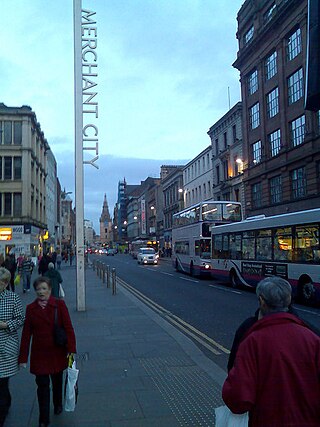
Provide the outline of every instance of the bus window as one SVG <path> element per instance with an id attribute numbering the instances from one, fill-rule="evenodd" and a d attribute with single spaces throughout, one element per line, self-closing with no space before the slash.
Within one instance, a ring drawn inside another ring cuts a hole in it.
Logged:
<path id="1" fill-rule="evenodd" d="M 174 249 L 176 254 L 190 255 L 189 254 L 189 243 L 188 241 L 184 241 L 182 242 L 176 242 L 175 245 Z"/>
<path id="2" fill-rule="evenodd" d="M 241 234 L 231 234 L 230 237 L 230 258 L 233 259 L 240 259 L 242 258 L 241 241 Z"/>
<path id="3" fill-rule="evenodd" d="M 220 212 L 221 206 L 216 204 L 210 203 L 206 204 L 205 203 L 202 207 L 202 220 L 205 221 L 221 221 L 221 210 Z"/>
<path id="4" fill-rule="evenodd" d="M 259 230 L 257 231 L 256 242 L 256 259 L 259 260 L 264 260 L 271 261 L 272 259 L 272 241 L 271 230 Z"/>
<path id="5" fill-rule="evenodd" d="M 253 231 L 248 231 L 243 233 L 242 240 L 242 247 L 243 259 L 248 260 L 255 260 L 255 236 Z"/>
<path id="6" fill-rule="evenodd" d="M 228 258 L 230 257 L 229 250 L 229 235 L 223 235 L 222 250 L 222 257 L 224 258 Z"/>
<path id="7" fill-rule="evenodd" d="M 211 251 L 211 243 L 210 239 L 204 239 L 200 240 L 200 258 L 205 259 L 210 259 Z"/>
<path id="8" fill-rule="evenodd" d="M 318 226 L 297 226 L 295 232 L 295 261 L 302 262 L 319 262 L 319 231 Z"/>
<path id="9" fill-rule="evenodd" d="M 222 258 L 222 235 L 214 235 L 212 239 L 212 257 L 215 258 Z"/>
<path id="10" fill-rule="evenodd" d="M 292 230 L 290 226 L 286 228 L 280 228 L 275 230 L 274 235 L 274 261 L 292 261 Z"/>
<path id="11" fill-rule="evenodd" d="M 223 211 L 222 215 L 222 219 L 229 222 L 233 222 L 240 221 L 242 220 L 241 211 L 241 207 L 238 205 L 230 203 L 228 203 L 223 205 L 222 206 Z"/>

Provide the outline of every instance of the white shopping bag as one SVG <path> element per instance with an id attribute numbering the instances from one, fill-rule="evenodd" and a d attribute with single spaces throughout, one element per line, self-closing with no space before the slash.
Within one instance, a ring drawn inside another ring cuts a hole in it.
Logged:
<path id="1" fill-rule="evenodd" d="M 77 383 L 79 371 L 76 367 L 76 363 L 75 360 L 72 364 L 72 367 L 68 367 L 67 370 L 67 374 L 65 388 L 65 411 L 70 412 L 75 410 L 76 401 L 77 401 L 78 388 Z"/>
<path id="2" fill-rule="evenodd" d="M 248 427 L 248 414 L 247 412 L 243 414 L 235 414 L 230 411 L 228 407 L 224 405 L 215 409 L 216 421 L 215 426 L 218 427 Z"/>

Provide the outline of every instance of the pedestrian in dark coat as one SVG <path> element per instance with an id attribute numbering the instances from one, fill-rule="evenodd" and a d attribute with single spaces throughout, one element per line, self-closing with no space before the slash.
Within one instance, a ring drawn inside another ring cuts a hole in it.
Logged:
<path id="1" fill-rule="evenodd" d="M 6 289 L 11 277 L 11 273 L 6 269 L 2 267 L 0 269 L 0 427 L 4 426 L 4 422 L 11 404 L 11 397 L 9 389 L 9 378 L 17 373 L 18 371 L 19 340 L 17 330 L 23 325 L 24 319 L 23 310 L 19 296 L 12 292 Z"/>
<path id="2" fill-rule="evenodd" d="M 51 290 L 51 295 L 57 298 L 61 297 L 60 296 L 59 289 L 60 289 L 60 285 L 63 281 L 63 280 L 60 273 L 54 268 L 54 264 L 49 262 L 48 266 L 48 270 L 44 275 L 44 276 L 49 278 L 50 280 L 52 289 Z"/>
<path id="3" fill-rule="evenodd" d="M 10 287 L 12 292 L 16 291 L 15 290 L 15 287 L 14 282 L 15 274 L 17 267 L 17 263 L 16 263 L 14 254 L 7 254 L 5 260 L 3 264 L 3 267 L 10 271 L 11 275 L 10 281 L 8 285 L 8 290 Z"/>
<path id="4" fill-rule="evenodd" d="M 30 372 L 36 376 L 37 391 L 39 407 L 39 427 L 45 427 L 49 425 L 50 417 L 50 377 L 52 382 L 53 400 L 55 414 L 60 414 L 62 411 L 62 388 L 63 370 L 67 368 L 68 362 L 67 358 L 69 353 L 76 353 L 76 348 L 75 335 L 67 307 L 64 301 L 51 296 L 51 285 L 50 280 L 46 277 L 40 277 L 35 280 L 33 285 L 37 295 L 37 299 L 32 303 L 27 306 L 25 323 L 22 334 L 19 359 L 19 363 L 25 367 L 28 360 L 30 343 L 32 338 L 30 357 Z M 60 347 L 55 344 L 54 339 L 55 307 L 57 311 L 58 324 L 64 327 L 66 332 L 68 341 L 66 347 Z"/>

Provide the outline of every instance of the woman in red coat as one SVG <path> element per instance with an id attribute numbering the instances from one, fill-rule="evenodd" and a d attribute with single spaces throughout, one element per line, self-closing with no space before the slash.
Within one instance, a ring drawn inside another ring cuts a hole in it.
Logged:
<path id="1" fill-rule="evenodd" d="M 37 299 L 26 307 L 26 317 L 21 340 L 19 360 L 20 365 L 25 367 L 28 360 L 30 342 L 32 337 L 30 361 L 30 372 L 36 376 L 37 391 L 39 407 L 39 427 L 47 427 L 49 424 L 50 412 L 50 376 L 52 383 L 54 412 L 59 415 L 62 411 L 62 392 L 63 370 L 67 368 L 68 362 L 68 354 L 76 352 L 76 348 L 75 335 L 66 304 L 63 300 L 59 300 L 51 296 L 51 284 L 48 278 L 40 276 L 34 281 L 33 285 L 37 295 Z M 57 323 L 65 329 L 67 337 L 67 344 L 63 347 L 57 346 L 54 341 L 54 334 L 55 312 L 57 307 Z"/>

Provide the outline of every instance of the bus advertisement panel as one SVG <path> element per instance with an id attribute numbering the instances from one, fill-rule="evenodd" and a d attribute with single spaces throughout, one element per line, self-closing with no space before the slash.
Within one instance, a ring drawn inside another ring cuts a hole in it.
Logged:
<path id="1" fill-rule="evenodd" d="M 238 223 L 223 225 L 212 228 L 212 247 L 211 274 L 216 279 L 230 282 L 233 286 L 242 285 L 254 288 L 260 280 L 266 277 L 275 275 L 287 279 L 291 284 L 294 296 L 302 303 L 315 303 L 320 301 L 320 242 L 319 238 L 320 216 L 320 208 L 304 211 L 268 217 L 253 217 Z"/>
<path id="2" fill-rule="evenodd" d="M 215 201 L 211 200 L 198 203 L 173 215 L 172 243 L 173 251 L 172 257 L 173 265 L 176 269 L 194 276 L 199 276 L 210 275 L 210 271 L 211 265 L 210 261 L 211 249 L 211 228 L 218 224 L 223 224 L 242 220 L 242 215 L 241 204 L 237 202 L 223 201 Z"/>

